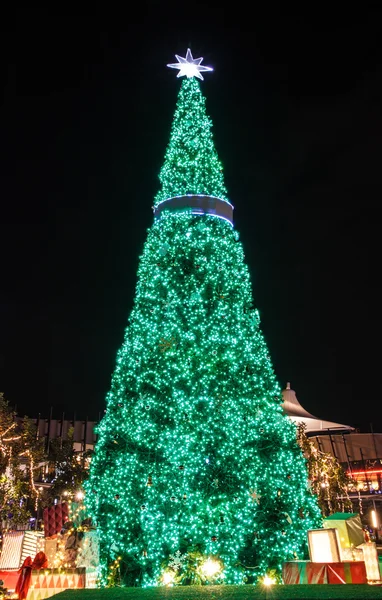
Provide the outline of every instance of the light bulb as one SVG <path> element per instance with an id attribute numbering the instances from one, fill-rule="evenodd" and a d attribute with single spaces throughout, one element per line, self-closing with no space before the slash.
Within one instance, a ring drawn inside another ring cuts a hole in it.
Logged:
<path id="1" fill-rule="evenodd" d="M 221 566 L 219 562 L 209 558 L 203 564 L 201 568 L 203 573 L 208 577 L 214 576 L 215 575 L 221 570 Z"/>

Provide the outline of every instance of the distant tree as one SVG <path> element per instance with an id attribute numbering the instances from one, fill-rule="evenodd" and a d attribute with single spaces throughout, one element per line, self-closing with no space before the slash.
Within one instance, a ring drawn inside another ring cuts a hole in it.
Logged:
<path id="1" fill-rule="evenodd" d="M 15 411 L 9 404 L 2 393 L 0 393 L 0 519 L 2 523 L 6 523 L 7 527 L 16 527 L 27 522 L 37 507 L 39 492 L 34 483 L 35 470 L 44 455 L 42 445 L 36 439 L 35 427 L 32 421 L 26 417 L 22 420 L 17 420 Z"/>
<path id="2" fill-rule="evenodd" d="M 52 466 L 51 486 L 46 494 L 48 502 L 58 497 L 63 499 L 67 496 L 74 497 L 77 491 L 81 489 L 83 483 L 88 475 L 88 463 L 91 452 L 77 452 L 74 447 L 74 430 L 70 427 L 66 440 L 59 438 L 51 440 L 50 444 L 48 461 Z"/>
<path id="3" fill-rule="evenodd" d="M 320 508 L 324 517 L 332 514 L 336 512 L 352 512 L 353 508 L 352 503 L 348 495 L 348 486 L 353 482 L 336 458 L 331 454 L 320 451 L 306 434 L 306 427 L 303 423 L 299 423 L 297 430 L 297 438 L 300 446 L 307 461 L 308 477 L 310 482 L 311 490 L 317 495 Z"/>

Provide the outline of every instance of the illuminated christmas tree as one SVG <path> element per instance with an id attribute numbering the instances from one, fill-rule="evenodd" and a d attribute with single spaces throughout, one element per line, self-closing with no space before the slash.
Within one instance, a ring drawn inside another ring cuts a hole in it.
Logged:
<path id="1" fill-rule="evenodd" d="M 98 428 L 99 436 L 88 482 L 86 503 L 100 533 L 103 583 L 115 582 L 117 568 L 125 585 L 158 585 L 170 583 L 249 583 L 273 569 L 279 574 L 283 560 L 306 557 L 306 529 L 322 525 L 316 499 L 309 489 L 305 461 L 296 440 L 296 429 L 281 410 L 281 394 L 259 323 L 259 314 L 253 305 L 250 278 L 239 236 L 232 224 L 233 207 L 227 199 L 221 167 L 214 145 L 205 103 L 197 78 L 207 69 L 189 52 L 174 65 L 185 78 L 182 82 L 165 161 L 160 176 L 162 187 L 156 198 L 153 224 L 148 233 L 139 265 L 135 300 L 108 394 L 106 412 Z"/>

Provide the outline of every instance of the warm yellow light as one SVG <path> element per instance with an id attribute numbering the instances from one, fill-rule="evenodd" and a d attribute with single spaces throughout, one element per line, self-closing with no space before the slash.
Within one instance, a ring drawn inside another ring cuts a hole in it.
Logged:
<path id="1" fill-rule="evenodd" d="M 165 585 L 169 585 L 173 583 L 174 579 L 175 573 L 171 571 L 165 571 L 162 576 L 162 580 L 164 584 Z"/>
<path id="2" fill-rule="evenodd" d="M 84 493 L 82 491 L 78 491 L 76 494 L 76 499 L 78 500 L 82 500 L 84 497 Z"/>
<path id="3" fill-rule="evenodd" d="M 375 510 L 372 510 L 371 513 L 371 519 L 372 527 L 376 529 L 378 528 L 378 525 L 377 514 Z"/>
<path id="4" fill-rule="evenodd" d="M 268 587 L 276 583 L 276 580 L 273 578 L 266 575 L 263 579 L 263 584 Z"/>
<path id="5" fill-rule="evenodd" d="M 219 562 L 209 558 L 202 565 L 201 569 L 204 575 L 208 577 L 211 577 L 215 575 L 221 570 L 221 566 Z"/>

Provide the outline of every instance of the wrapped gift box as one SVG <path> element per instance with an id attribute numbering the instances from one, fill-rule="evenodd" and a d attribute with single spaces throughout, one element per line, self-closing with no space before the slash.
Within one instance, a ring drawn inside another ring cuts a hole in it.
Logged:
<path id="1" fill-rule="evenodd" d="M 282 577 L 284 584 L 308 584 L 306 568 L 308 561 L 295 561 L 287 562 L 283 563 L 282 572 Z"/>
<path id="2" fill-rule="evenodd" d="M 341 553 L 341 557 L 343 561 L 347 562 L 352 561 L 364 561 L 364 553 L 361 545 L 357 548 L 353 548 L 355 547 L 350 548 L 342 549 Z"/>
<path id="3" fill-rule="evenodd" d="M 42 549 L 46 555 L 47 557 L 48 563 L 48 567 L 52 569 L 55 565 L 54 561 L 55 561 L 58 545 L 58 543 L 57 536 L 53 536 L 49 538 L 44 538 L 44 546 Z"/>
<path id="4" fill-rule="evenodd" d="M 62 535 L 58 536 L 61 546 L 64 546 L 63 559 L 63 564 L 72 568 L 78 568 L 83 567 L 87 568 L 92 567 L 97 567 L 99 564 L 99 544 L 98 535 L 95 530 L 83 531 L 74 530 L 67 532 Z"/>
<path id="5" fill-rule="evenodd" d="M 340 545 L 342 550 L 349 548 L 358 546 L 365 542 L 362 525 L 359 513 L 334 513 L 334 514 L 324 519 L 323 523 L 324 529 L 337 528 Z"/>
<path id="6" fill-rule="evenodd" d="M 24 532 L 20 562 L 20 566 L 23 564 L 25 559 L 30 555 L 33 559 L 39 551 L 44 551 L 44 534 L 40 531 L 28 530 Z"/>
<path id="7" fill-rule="evenodd" d="M 317 563 L 309 562 L 307 566 L 307 572 L 308 584 L 323 584 L 328 583 L 327 568 L 327 563 Z"/>
<path id="8" fill-rule="evenodd" d="M 79 542 L 76 564 L 77 567 L 95 568 L 98 567 L 100 561 L 99 554 L 99 541 L 98 532 L 95 530 L 90 530 L 85 532 L 84 532 L 83 536 Z"/>
<path id="9" fill-rule="evenodd" d="M 98 568 L 94 567 L 88 567 L 90 568 L 86 568 L 86 576 L 85 587 L 88 588 L 93 588 L 93 589 L 98 587 Z"/>
<path id="10" fill-rule="evenodd" d="M 353 561 L 333 563 L 315 563 L 308 561 L 292 561 L 283 563 L 282 576 L 283 584 L 346 584 L 350 583 L 355 584 L 367 584 L 366 566 L 364 561 Z"/>
<path id="11" fill-rule="evenodd" d="M 69 512 L 67 503 L 61 503 L 48 508 L 45 508 L 43 512 L 44 532 L 45 537 L 50 537 L 55 535 L 59 533 L 68 519 Z"/>
<path id="12" fill-rule="evenodd" d="M 378 582 L 382 579 L 381 576 L 379 561 L 376 544 L 375 542 L 365 542 L 358 547 L 357 550 L 362 550 L 363 554 L 363 559 L 365 562 L 367 578 L 369 582 Z"/>
<path id="13" fill-rule="evenodd" d="M 27 600 L 43 600 L 64 591 L 68 589 L 81 589 L 85 588 L 86 582 L 86 570 L 82 568 L 80 569 L 67 569 L 64 571 L 57 569 L 43 569 L 39 571 L 32 570 L 31 584 L 28 593 Z"/>
<path id="14" fill-rule="evenodd" d="M 44 551 L 44 547 L 41 547 L 41 543 L 44 539 L 42 532 L 31 530 L 19 531 L 5 532 L 3 536 L 3 546 L 0 558 L 0 569 L 16 569 L 20 567 L 28 556 L 34 557 L 40 550 Z"/>
<path id="15" fill-rule="evenodd" d="M 323 584 L 327 583 L 327 565 L 323 563 L 315 563 L 308 561 L 291 561 L 283 563 L 282 577 L 284 584 Z"/>
<path id="16" fill-rule="evenodd" d="M 322 528 L 320 529 L 314 529 L 308 530 L 308 540 L 309 554 L 311 562 L 325 564 L 331 562 L 341 562 L 341 555 L 338 537 L 338 530 L 335 528 Z"/>
<path id="17" fill-rule="evenodd" d="M 0 571 L 0 578 L 4 583 L 4 587 L 7 588 L 8 592 L 13 592 L 15 589 L 17 581 L 19 577 L 19 573 L 18 570 L 7 570 L 5 571 Z"/>
<path id="18" fill-rule="evenodd" d="M 346 584 L 350 583 L 355 584 L 367 584 L 366 567 L 364 561 L 348 561 L 350 562 L 330 563 L 327 564 L 327 568 L 328 584 Z"/>
<path id="19" fill-rule="evenodd" d="M 88 518 L 88 514 L 87 510 L 83 504 L 78 502 L 70 502 L 69 505 L 69 520 L 77 527 L 82 525 L 83 521 Z"/>
<path id="20" fill-rule="evenodd" d="M 1 553 L 0 558 L 0 569 L 18 569 L 20 566 L 22 548 L 24 537 L 24 531 L 13 531 L 11 532 L 5 532 L 3 536 L 3 544 Z"/>

